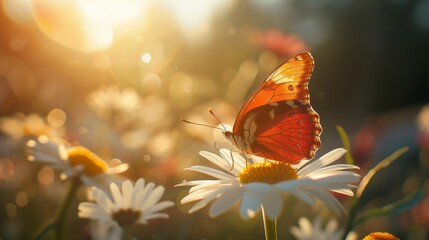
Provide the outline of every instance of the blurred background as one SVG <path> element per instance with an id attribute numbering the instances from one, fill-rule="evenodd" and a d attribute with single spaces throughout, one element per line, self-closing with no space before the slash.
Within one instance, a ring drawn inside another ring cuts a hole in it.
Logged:
<path id="1" fill-rule="evenodd" d="M 178 206 L 168 210 L 170 220 L 156 220 L 133 230 L 136 236 L 147 239 L 262 239 L 264 235 L 261 217 L 248 221 L 241 220 L 236 209 L 214 219 L 209 218 L 206 209 L 189 216 L 179 201 L 187 191 L 173 186 L 182 181 L 206 177 L 183 171 L 186 166 L 209 163 L 197 154 L 202 150 L 214 150 L 212 129 L 183 123 L 180 118 L 216 126 L 216 120 L 206 111 L 210 107 L 223 122 L 232 125 L 241 106 L 254 89 L 280 62 L 301 52 L 310 51 L 315 59 L 315 69 L 310 82 L 311 104 L 320 115 L 323 129 L 322 146 L 316 157 L 342 145 L 334 126 L 342 125 L 350 136 L 353 155 L 363 174 L 380 161 L 402 146 L 410 146 L 410 151 L 376 177 L 363 197 L 367 208 L 383 206 L 406 196 L 419 187 L 429 193 L 429 106 L 429 76 L 427 55 L 429 51 L 429 0 L 391 0 L 369 1 L 345 0 L 251 0 L 247 1 L 225 0 L 161 0 L 157 1 L 143 0 L 0 0 L 0 239 L 27 239 L 45 221 L 51 217 L 64 196 L 64 183 L 51 168 L 26 161 L 23 149 L 25 141 L 41 135 L 65 139 L 73 145 L 83 145 L 105 159 L 118 158 L 132 166 L 123 176 L 134 180 L 141 177 L 167 187 L 165 198 L 176 202 Z M 429 239 L 429 197 L 425 196 L 421 203 L 411 210 L 394 216 L 377 218 L 359 226 L 356 230 L 361 237 L 373 231 L 388 231 L 403 239 Z M 289 229 L 301 215 L 312 217 L 322 211 L 319 206 L 308 207 L 303 203 L 290 199 L 285 202 L 285 210 L 279 221 L 279 238 L 290 238 Z M 73 208 L 68 223 L 74 238 L 90 239 L 88 221 L 79 218 Z M 85 199 L 82 194 L 76 197 L 75 204 Z"/>

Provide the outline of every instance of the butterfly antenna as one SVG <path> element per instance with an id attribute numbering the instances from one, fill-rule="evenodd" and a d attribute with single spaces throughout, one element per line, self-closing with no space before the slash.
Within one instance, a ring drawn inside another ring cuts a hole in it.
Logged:
<path id="1" fill-rule="evenodd" d="M 208 110 L 210 114 L 214 117 L 223 128 L 224 129 L 220 129 L 225 131 L 227 130 L 223 123 L 220 120 L 214 113 L 210 107 Z"/>
<path id="2" fill-rule="evenodd" d="M 216 129 L 223 131 L 224 129 L 217 127 L 205 124 L 193 122 L 183 119 L 181 119 L 181 121 L 187 123 L 197 125 L 211 128 Z"/>

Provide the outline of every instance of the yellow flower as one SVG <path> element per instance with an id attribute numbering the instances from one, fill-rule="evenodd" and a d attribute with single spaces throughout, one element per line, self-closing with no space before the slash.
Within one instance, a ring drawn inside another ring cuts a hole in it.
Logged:
<path id="1" fill-rule="evenodd" d="M 107 183 L 109 180 L 109 176 L 123 172 L 128 169 L 128 164 L 122 163 L 116 159 L 106 162 L 98 156 L 83 146 L 67 147 L 63 144 L 59 144 L 49 141 L 46 136 L 41 136 L 36 140 L 29 140 L 27 143 L 27 159 L 31 161 L 37 161 L 45 164 L 54 169 L 60 170 L 62 171 L 60 177 L 64 180 L 71 177 L 80 177 L 83 183 L 90 186 L 99 186 L 101 182 Z"/>
<path id="2" fill-rule="evenodd" d="M 363 240 L 398 240 L 400 239 L 390 233 L 384 232 L 375 232 L 366 236 Z"/>

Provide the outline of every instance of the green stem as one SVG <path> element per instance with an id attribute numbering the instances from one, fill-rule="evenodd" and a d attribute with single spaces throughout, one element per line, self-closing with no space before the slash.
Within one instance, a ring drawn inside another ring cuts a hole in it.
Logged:
<path id="1" fill-rule="evenodd" d="M 262 208 L 263 217 L 265 233 L 265 240 L 277 240 L 277 219 L 272 220 L 268 218 L 266 214 L 264 209 Z"/>
<path id="2" fill-rule="evenodd" d="M 360 206 L 359 198 L 355 197 L 351 199 L 352 204 L 350 212 L 348 218 L 347 223 L 344 229 L 346 229 L 345 230 L 342 237 L 339 239 L 341 239 L 345 240 L 349 232 L 353 230 L 354 226 L 354 219 L 355 219 L 358 212 L 358 210 Z"/>
<path id="3" fill-rule="evenodd" d="M 56 234 L 55 239 L 59 240 L 63 238 L 63 234 L 65 227 L 64 228 L 65 222 L 66 218 L 67 220 L 67 215 L 69 211 L 70 206 L 77 190 L 81 184 L 80 179 L 76 178 L 72 180 L 72 184 L 70 187 L 66 197 L 62 205 L 58 210 L 59 210 L 57 215 L 55 219 L 56 219 L 56 225 L 55 232 Z"/>
<path id="4" fill-rule="evenodd" d="M 41 240 L 46 238 L 46 236 L 49 232 L 55 228 L 56 235 L 55 239 L 63 239 L 62 237 L 64 229 L 64 223 L 67 216 L 68 210 L 74 196 L 77 190 L 80 185 L 80 180 L 78 179 L 73 179 L 69 191 L 60 208 L 58 208 L 55 217 L 51 219 L 43 225 L 42 226 L 34 235 L 33 239 L 37 240 Z"/>
<path id="5" fill-rule="evenodd" d="M 133 239 L 130 227 L 124 227 L 123 230 L 123 235 L 122 240 L 131 240 Z"/>
<path id="6" fill-rule="evenodd" d="M 32 238 L 33 239 L 37 240 L 41 240 L 45 238 L 48 233 L 56 226 L 56 221 L 55 221 L 52 219 L 41 226 L 36 232 Z"/>

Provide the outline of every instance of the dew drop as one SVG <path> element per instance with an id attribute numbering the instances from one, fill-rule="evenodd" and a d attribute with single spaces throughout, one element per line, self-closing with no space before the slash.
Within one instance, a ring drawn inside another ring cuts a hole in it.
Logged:
<path id="1" fill-rule="evenodd" d="M 298 143 L 295 145 L 298 147 L 300 147 L 300 144 Z"/>
<path id="2" fill-rule="evenodd" d="M 299 120 L 298 123 L 300 125 L 302 125 L 302 120 Z"/>
<path id="3" fill-rule="evenodd" d="M 302 131 L 298 131 L 298 135 L 302 135 Z"/>
<path id="4" fill-rule="evenodd" d="M 295 116 L 295 113 L 291 112 L 293 113 L 290 113 L 291 118 L 292 117 Z"/>
<path id="5" fill-rule="evenodd" d="M 289 90 L 293 90 L 293 86 L 291 85 L 289 85 L 288 88 Z"/>

